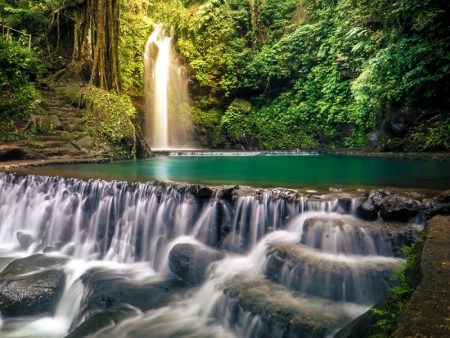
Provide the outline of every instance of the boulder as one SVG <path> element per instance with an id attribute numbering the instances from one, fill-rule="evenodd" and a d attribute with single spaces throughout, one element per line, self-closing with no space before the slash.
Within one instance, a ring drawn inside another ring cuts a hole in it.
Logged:
<path id="1" fill-rule="evenodd" d="M 205 246 L 197 245 L 189 243 L 180 243 L 173 247 L 169 254 L 169 267 L 173 274 L 191 285 L 196 285 L 201 283 L 204 279 L 209 265 L 213 262 L 221 259 L 225 256 L 224 253 Z"/>
<path id="2" fill-rule="evenodd" d="M 418 215 L 422 211 L 423 207 L 422 203 L 413 199 L 399 196 L 388 190 L 373 190 L 366 198 L 360 197 L 356 202 L 359 204 L 356 208 L 355 212 L 358 217 L 367 220 L 376 220 L 379 214 L 380 214 L 383 219 L 388 221 L 405 222 Z"/>
<path id="3" fill-rule="evenodd" d="M 357 203 L 359 204 L 355 210 L 356 216 L 366 220 L 373 220 L 377 219 L 378 215 L 378 211 L 377 208 L 371 199 L 367 198 L 369 199 L 358 198 Z"/>
<path id="4" fill-rule="evenodd" d="M 65 273 L 57 267 L 67 261 L 63 258 L 55 257 L 49 257 L 39 254 L 15 260 L 8 265 L 0 275 L 0 313 L 5 317 L 31 315 L 35 315 L 43 313 L 50 313 L 54 310 L 63 291 L 65 279 Z"/>
<path id="5" fill-rule="evenodd" d="M 82 138 L 81 139 L 74 142 L 76 146 L 77 146 L 81 149 L 91 150 L 94 146 L 95 145 L 95 141 L 93 137 L 89 136 L 86 136 Z"/>
<path id="6" fill-rule="evenodd" d="M 418 215 L 422 208 L 422 204 L 415 200 L 395 195 L 384 198 L 380 206 L 380 212 L 381 216 L 384 220 L 391 221 L 406 222 Z"/>
<path id="7" fill-rule="evenodd" d="M 81 305 L 80 312 L 76 320 L 80 323 L 67 337 L 73 338 L 78 337 L 85 337 L 93 334 L 101 330 L 115 325 L 141 311 L 143 312 L 165 306 L 178 297 L 186 290 L 186 284 L 180 280 L 170 279 L 163 280 L 159 279 L 148 279 L 141 281 L 137 281 L 130 279 L 126 273 L 96 268 L 88 271 L 81 277 L 82 282 L 88 291 Z"/>
<path id="8" fill-rule="evenodd" d="M 24 231 L 19 231 L 16 233 L 16 237 L 20 245 L 20 246 L 23 250 L 27 250 L 35 240 L 31 234 L 23 232 Z"/>
<path id="9" fill-rule="evenodd" d="M 122 305 L 129 305 L 142 311 L 145 311 L 163 306 L 167 304 L 175 297 L 185 290 L 186 284 L 178 280 L 173 279 L 163 280 L 158 279 L 141 282 L 135 282 L 129 279 L 128 275 L 101 269 L 92 269 L 83 275 L 81 279 L 87 290 L 89 291 L 84 300 L 82 306 L 81 317 L 89 317 L 93 314 L 107 310 L 121 309 Z"/>

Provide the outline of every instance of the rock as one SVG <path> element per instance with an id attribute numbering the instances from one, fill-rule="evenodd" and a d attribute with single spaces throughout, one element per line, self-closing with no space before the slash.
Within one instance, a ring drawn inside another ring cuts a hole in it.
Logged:
<path id="1" fill-rule="evenodd" d="M 232 326 L 240 318 L 248 318 L 249 314 L 260 317 L 260 324 L 254 327 L 250 337 L 288 337 L 292 338 L 309 337 L 325 337 L 350 319 L 339 303 L 326 302 L 318 299 L 295 297 L 280 286 L 266 280 L 257 281 L 244 279 L 238 276 L 227 283 L 224 293 L 227 306 L 228 319 Z"/>
<path id="2" fill-rule="evenodd" d="M 337 202 L 336 210 L 334 210 L 338 213 L 346 214 L 350 212 L 351 210 L 352 199 L 347 197 L 338 197 Z"/>
<path id="3" fill-rule="evenodd" d="M 406 222 L 418 215 L 422 209 L 422 205 L 418 201 L 394 195 L 384 198 L 380 206 L 380 211 L 381 217 L 385 220 L 391 221 Z"/>
<path id="4" fill-rule="evenodd" d="M 418 201 L 400 196 L 399 196 L 388 190 L 374 190 L 365 198 L 361 197 L 355 201 L 360 204 L 356 208 L 355 212 L 358 217 L 367 220 L 376 220 L 379 213 L 381 216 L 384 220 L 400 222 L 405 222 L 418 215 L 423 208 L 423 204 Z"/>
<path id="5" fill-rule="evenodd" d="M 373 260 L 373 256 L 366 259 L 362 256 L 359 260 L 349 262 L 330 259 L 328 255 L 318 254 L 310 248 L 293 244 L 281 244 L 271 247 L 267 254 L 269 258 L 266 269 L 266 275 L 270 280 L 282 284 L 289 289 L 309 296 L 318 297 L 332 301 L 341 301 L 362 304 L 372 304 L 387 296 L 389 287 L 393 285 L 391 279 L 394 269 L 398 267 L 398 263 L 395 259 L 390 260 L 386 259 L 378 262 Z"/>
<path id="6" fill-rule="evenodd" d="M 35 240 L 31 234 L 26 233 L 22 231 L 18 231 L 16 234 L 16 237 L 20 245 L 23 250 L 27 250 Z"/>
<path id="7" fill-rule="evenodd" d="M 129 279 L 129 276 L 124 273 L 116 272 L 112 273 L 108 270 L 92 269 L 84 274 L 81 279 L 87 290 L 89 290 L 83 301 L 79 318 L 85 318 L 87 322 L 92 316 L 109 317 L 113 316 L 118 320 L 122 318 L 124 306 L 129 306 L 144 311 L 161 307 L 166 305 L 185 291 L 186 287 L 185 283 L 181 281 L 173 279 L 161 280 L 149 280 L 145 282 L 135 282 Z M 103 315 L 98 314 L 103 312 Z"/>
<path id="8" fill-rule="evenodd" d="M 197 185 L 192 185 L 187 188 L 187 191 L 192 194 L 195 198 L 200 199 L 208 199 L 212 197 L 214 192 L 213 191 L 211 188 L 205 186 Z"/>
<path id="9" fill-rule="evenodd" d="M 450 252 L 447 245 L 450 241 L 450 217 L 446 216 L 437 216 L 429 220 L 425 229 L 423 247 L 418 253 L 419 256 L 415 265 L 408 275 L 408 282 L 412 285 L 416 287 L 411 297 L 402 308 L 399 312 L 394 330 L 391 337 L 450 337 L 449 318 L 449 308 L 450 290 L 449 286 L 450 274 Z"/>
<path id="10" fill-rule="evenodd" d="M 379 132 L 373 132 L 369 134 L 368 134 L 366 138 L 366 145 L 375 150 L 379 148 L 380 142 Z"/>
<path id="11" fill-rule="evenodd" d="M 388 311 L 389 302 L 389 298 L 387 298 L 374 305 L 373 308 L 367 311 L 346 325 L 337 332 L 334 336 L 334 338 L 356 338 L 377 336 L 378 330 L 376 325 L 377 321 L 383 319 L 377 312 L 372 310 L 375 309 L 382 311 Z"/>
<path id="12" fill-rule="evenodd" d="M 30 119 L 32 124 L 35 129 L 36 130 L 42 133 L 48 133 L 55 130 L 63 130 L 63 124 L 56 115 L 31 115 Z"/>
<path id="13" fill-rule="evenodd" d="M 389 121 L 385 123 L 384 127 L 387 132 L 392 135 L 397 137 L 401 137 L 407 134 L 409 130 L 409 129 L 404 117 L 402 116 L 397 115 Z"/>
<path id="14" fill-rule="evenodd" d="M 436 201 L 440 203 L 450 203 L 450 190 L 448 190 L 441 193 L 436 197 Z"/>
<path id="15" fill-rule="evenodd" d="M 90 136 L 86 136 L 81 139 L 74 142 L 76 146 L 77 146 L 81 149 L 91 150 L 94 146 L 95 140 Z"/>
<path id="16" fill-rule="evenodd" d="M 126 274 L 121 274 L 118 272 L 111 273 L 111 271 L 98 269 L 93 269 L 82 275 L 82 281 L 89 291 L 85 299 L 83 307 L 85 312 L 94 311 L 101 311 L 112 308 L 114 306 L 127 304 L 144 311 L 162 306 L 170 302 L 172 296 L 176 296 L 185 290 L 186 284 L 178 280 L 173 279 L 148 281 L 144 283 L 136 282 L 131 281 Z"/>
<path id="17" fill-rule="evenodd" d="M 355 214 L 359 217 L 366 220 L 374 220 L 378 218 L 378 212 L 377 208 L 371 199 L 367 198 L 369 199 L 364 200 L 363 198 L 359 198 L 359 203 L 360 203 L 356 209 Z"/>
<path id="18" fill-rule="evenodd" d="M 120 322 L 135 315 L 136 315 L 136 311 L 130 307 L 124 306 L 116 306 L 103 311 L 98 312 L 93 314 L 85 320 L 78 326 L 68 334 L 65 338 L 82 338 L 90 336 L 97 332 L 109 327 L 116 326 Z"/>
<path id="19" fill-rule="evenodd" d="M 224 257 L 224 253 L 212 249 L 207 247 L 188 243 L 181 243 L 174 246 L 170 252 L 169 257 L 169 269 L 178 277 L 190 284 L 195 285 L 199 284 L 204 280 L 208 266 L 213 262 L 221 259 Z"/>
<path id="20" fill-rule="evenodd" d="M 26 148 L 20 146 L 16 146 L 0 145 L 0 162 L 7 161 L 29 160 L 30 159 L 45 159 L 46 157 L 39 153 Z"/>
<path id="21" fill-rule="evenodd" d="M 424 241 L 414 248 L 416 257 L 414 265 L 408 269 L 406 275 L 408 284 L 415 288 L 411 296 L 402 307 L 396 318 L 396 323 L 389 337 L 450 337 L 448 322 L 448 301 L 450 297 L 450 290 L 448 286 L 450 275 L 449 261 L 450 257 L 448 246 L 450 239 L 450 217 L 437 216 L 429 220 L 425 228 Z M 398 310 L 397 300 L 390 297 L 381 301 L 371 309 L 344 327 L 336 333 L 335 338 L 353 338 L 379 336 L 384 336 L 384 329 L 381 334 L 376 324 L 378 320 L 386 320 L 386 315 L 380 317 L 380 313 L 384 313 L 390 316 L 395 315 Z"/>
<path id="22" fill-rule="evenodd" d="M 5 317 L 31 315 L 35 315 L 43 313 L 51 313 L 54 309 L 63 291 L 65 279 L 65 273 L 57 268 L 66 261 L 64 258 L 54 257 L 49 257 L 39 254 L 15 260 L 8 265 L 0 275 L 0 313 Z"/>

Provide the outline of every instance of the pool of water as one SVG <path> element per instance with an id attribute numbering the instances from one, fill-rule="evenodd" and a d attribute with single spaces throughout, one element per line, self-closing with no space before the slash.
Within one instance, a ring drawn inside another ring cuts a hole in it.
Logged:
<path id="1" fill-rule="evenodd" d="M 160 156 L 146 160 L 80 164 L 61 164 L 27 169 L 26 173 L 63 176 L 68 177 L 114 179 L 132 181 L 149 181 L 153 180 L 218 185 L 246 185 L 260 187 L 276 187 L 305 188 L 335 187 L 339 188 L 354 187 L 391 187 L 442 190 L 450 189 L 450 161 L 442 159 L 403 159 L 348 156 L 306 155 L 275 155 L 241 156 Z"/>

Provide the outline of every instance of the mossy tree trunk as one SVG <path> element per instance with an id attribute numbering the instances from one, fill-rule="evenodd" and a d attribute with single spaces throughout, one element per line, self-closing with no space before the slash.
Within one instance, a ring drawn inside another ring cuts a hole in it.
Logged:
<path id="1" fill-rule="evenodd" d="M 119 0 L 74 0 L 68 2 L 53 13 L 50 30 L 56 35 L 54 46 L 70 59 L 67 67 L 71 71 L 85 76 L 90 83 L 104 89 L 120 92 L 118 49 L 119 15 Z M 69 46 L 70 51 L 64 50 L 65 46 Z M 63 13 L 64 21 L 60 20 Z"/>

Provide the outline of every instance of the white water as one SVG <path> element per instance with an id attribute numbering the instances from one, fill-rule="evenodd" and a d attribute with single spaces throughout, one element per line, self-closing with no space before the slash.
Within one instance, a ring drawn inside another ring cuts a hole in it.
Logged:
<path id="1" fill-rule="evenodd" d="M 361 313 L 386 292 L 386 273 L 390 273 L 400 262 L 391 257 L 392 249 L 377 230 L 350 215 L 343 215 L 334 211 L 340 210 L 338 200 L 321 200 L 289 195 L 277 190 L 261 191 L 257 195 L 238 196 L 232 201 L 222 200 L 218 191 L 205 201 L 197 200 L 188 190 L 150 184 L 129 184 L 121 182 L 90 181 L 30 176 L 24 177 L 0 174 L 0 256 L 24 257 L 51 247 L 55 252 L 48 255 L 62 255 L 70 259 L 62 268 L 66 275 L 66 284 L 54 314 L 41 317 L 4 318 L 0 333 L 1 337 L 62 337 L 85 319 L 83 313 L 84 300 L 90 290 L 80 278 L 93 269 L 101 269 L 114 280 L 144 284 L 169 278 L 168 258 L 171 249 L 180 242 L 226 249 L 226 258 L 214 263 L 207 279 L 200 287 L 189 289 L 180 299 L 171 301 L 164 306 L 145 312 L 133 308 L 134 315 L 96 335 L 100 337 L 148 336 L 151 332 L 155 337 L 259 337 L 261 332 L 278 337 L 265 323 L 260 314 L 249 312 L 239 307 L 238 301 L 223 292 L 230 285 L 238 288 L 248 285 L 273 307 L 280 306 L 326 319 L 331 323 L 327 330 L 335 330 Z M 291 269 L 288 265 L 283 266 L 279 278 L 267 275 L 271 262 L 269 252 L 278 245 L 288 247 L 301 261 L 302 270 Z M 33 242 L 27 249 L 19 248 L 18 233 L 29 234 Z"/>
<path id="2" fill-rule="evenodd" d="M 172 43 L 173 39 L 162 26 L 156 25 L 154 30 L 147 40 L 144 53 L 144 86 L 146 107 L 145 126 L 145 136 L 148 143 L 153 150 L 164 150 L 174 148 L 180 149 L 185 148 L 191 148 L 189 134 L 191 126 L 189 112 L 189 97 L 188 93 L 186 71 L 180 64 Z"/>

